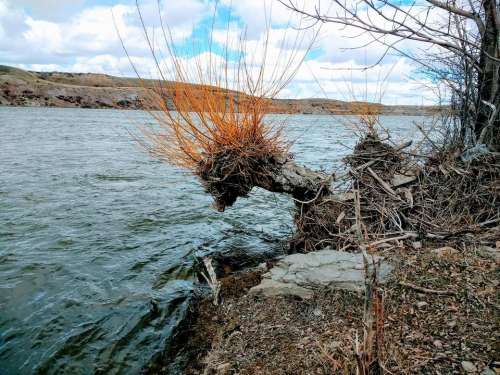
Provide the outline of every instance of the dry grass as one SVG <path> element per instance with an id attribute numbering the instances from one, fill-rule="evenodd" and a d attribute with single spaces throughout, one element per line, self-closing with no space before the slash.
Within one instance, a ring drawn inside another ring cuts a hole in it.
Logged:
<path id="1" fill-rule="evenodd" d="M 448 243 L 456 247 L 459 252 L 449 255 L 438 255 L 428 248 L 415 252 L 412 248 L 403 247 L 390 251 L 392 261 L 396 267 L 393 277 L 381 289 L 384 294 L 384 312 L 377 315 L 379 333 L 383 324 L 385 338 L 378 343 L 382 350 L 379 369 L 370 368 L 370 373 L 395 374 L 440 374 L 462 373 L 461 361 L 473 362 L 479 373 L 488 367 L 494 367 L 498 356 L 498 336 L 495 319 L 498 306 L 496 287 L 498 283 L 497 266 L 493 260 L 476 251 L 475 247 L 463 247 Z M 246 295 L 245 290 L 260 281 L 254 273 L 245 272 L 222 278 L 224 304 L 216 309 L 209 301 L 201 306 L 199 319 L 192 323 L 191 339 L 197 354 L 197 359 L 191 361 L 186 374 L 219 374 L 356 374 L 359 368 L 354 340 L 357 335 L 363 341 L 365 326 L 363 294 L 338 290 L 318 290 L 313 299 L 305 301 L 281 297 L 266 298 Z M 445 295 L 412 289 L 404 284 L 425 287 L 432 290 L 448 291 Z M 374 303 L 375 310 L 382 307 Z"/>
<path id="2" fill-rule="evenodd" d="M 229 93 L 207 85 L 201 86 L 193 86 L 183 85 L 165 93 L 161 88 L 156 90 L 156 103 L 161 113 L 152 113 L 160 126 L 156 128 L 143 128 L 143 134 L 148 144 L 148 150 L 155 156 L 172 164 L 197 172 L 199 166 L 211 156 L 230 151 L 238 154 L 243 158 L 251 158 L 267 155 L 278 155 L 286 152 L 287 144 L 282 134 L 282 128 L 270 126 L 264 122 L 264 117 L 268 112 L 269 99 L 265 98 L 248 96 L 240 93 Z M 168 101 L 164 98 L 171 98 L 175 110 L 169 109 Z"/>

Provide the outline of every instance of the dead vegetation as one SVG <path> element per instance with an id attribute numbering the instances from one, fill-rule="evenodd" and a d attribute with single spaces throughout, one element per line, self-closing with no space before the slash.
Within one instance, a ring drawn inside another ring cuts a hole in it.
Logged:
<path id="1" fill-rule="evenodd" d="M 435 157 L 420 157 L 407 151 L 410 143 L 397 146 L 382 141 L 375 132 L 369 130 L 357 144 L 352 154 L 344 159 L 349 171 L 334 182 L 337 188 L 333 190 L 333 194 L 298 206 L 295 221 L 298 230 L 291 243 L 293 250 L 311 251 L 329 246 L 338 249 L 357 250 L 361 243 L 385 247 L 394 245 L 399 241 L 405 240 L 409 243 L 421 240 L 449 239 L 459 237 L 470 242 L 491 242 L 499 236 L 500 208 L 500 156 L 496 152 L 475 156 L 469 161 L 464 161 L 457 155 L 445 159 L 437 153 Z M 481 238 L 471 234 L 483 233 Z"/>
<path id="2" fill-rule="evenodd" d="M 186 374 L 308 374 L 453 373 L 465 368 L 463 362 L 472 362 L 478 371 L 490 366 L 498 355 L 492 317 L 496 312 L 496 263 L 477 254 L 477 245 L 494 244 L 500 234 L 500 154 L 488 151 L 465 157 L 463 147 L 422 154 L 409 149 L 411 142 L 396 146 L 376 133 L 380 107 L 360 105 L 357 111 L 362 136 L 351 155 L 345 158 L 346 173 L 338 175 L 312 171 L 294 164 L 281 126 L 273 127 L 265 121 L 270 99 L 294 76 L 288 60 L 285 76 L 273 73 L 265 80 L 266 58 L 257 65 L 258 75 L 248 73 L 254 65 L 240 57 L 232 68 L 222 61 L 222 71 L 215 71 L 216 63 L 209 59 L 207 68 L 198 60 L 193 75 L 173 53 L 172 58 L 177 82 L 198 82 L 196 92 L 185 86 L 176 90 L 172 100 L 175 112 L 167 105 L 167 93 L 160 84 L 156 91 L 158 126 L 143 129 L 144 144 L 154 156 L 187 169 L 198 176 L 207 192 L 213 196 L 216 208 L 222 211 L 256 187 L 291 195 L 296 205 L 296 232 L 290 242 L 291 251 L 312 251 L 331 246 L 335 249 L 383 254 L 397 265 L 397 271 L 384 290 L 378 288 L 376 278 L 369 280 L 364 294 L 337 290 L 318 290 L 312 302 L 280 297 L 268 300 L 245 294 L 245 289 L 258 283 L 259 274 L 239 275 L 223 278 L 220 293 L 222 304 L 217 307 L 205 300 L 198 306 L 186 347 L 195 357 L 188 365 Z M 443 257 L 428 250 L 436 243 L 445 244 L 456 243 L 452 258 Z M 212 86 L 229 90 L 228 82 L 236 82 L 234 97 Z M 215 272 L 210 282 L 220 291 Z"/>
<path id="3" fill-rule="evenodd" d="M 264 298 L 246 294 L 246 289 L 259 283 L 258 273 L 251 271 L 233 274 L 222 278 L 223 305 L 216 308 L 208 301 L 200 306 L 197 319 L 192 322 L 189 343 L 196 343 L 197 356 L 189 364 L 186 374 L 356 374 L 360 367 L 358 357 L 371 339 L 374 351 L 379 350 L 379 367 L 372 365 L 367 373 L 406 374 L 464 373 L 462 361 L 472 363 L 477 374 L 489 368 L 493 371 L 498 365 L 498 333 L 494 317 L 498 314 L 497 297 L 498 275 L 497 264 L 475 247 L 456 243 L 454 251 L 447 252 L 428 248 L 416 250 L 404 246 L 390 250 L 390 256 L 397 268 L 395 273 L 383 291 L 383 314 L 377 313 L 380 319 L 374 320 L 374 332 L 379 332 L 365 341 L 365 295 L 361 293 L 326 289 L 318 290 L 312 300 L 305 301 L 287 297 Z M 380 310 L 382 306 L 376 302 L 371 305 Z M 360 345 L 356 348 L 356 336 Z M 378 253 L 387 255 L 387 250 Z M 372 301 L 381 301 L 379 296 Z"/>

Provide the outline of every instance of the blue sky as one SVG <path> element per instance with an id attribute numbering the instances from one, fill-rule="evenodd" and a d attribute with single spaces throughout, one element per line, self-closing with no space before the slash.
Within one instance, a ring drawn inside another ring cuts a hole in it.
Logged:
<path id="1" fill-rule="evenodd" d="M 143 76 L 155 76 L 154 63 L 141 30 L 134 0 L 0 0 L 0 64 L 12 65 L 31 70 L 108 73 L 114 75 L 133 76 L 134 72 L 120 44 L 112 17 L 113 11 L 118 29 L 133 60 Z M 389 104 L 432 104 L 435 100 L 431 91 L 422 87 L 428 82 L 415 80 L 414 64 L 399 56 L 390 56 L 376 69 L 363 74 L 360 70 L 348 71 L 350 67 L 358 68 L 375 61 L 383 50 L 381 46 L 372 45 L 364 49 L 348 49 L 364 42 L 363 38 L 357 41 L 346 37 L 349 32 L 334 25 L 325 25 L 320 32 L 312 50 L 288 87 L 279 96 L 292 98 L 325 97 L 343 100 L 362 99 L 379 100 L 380 79 L 388 74 L 382 102 Z M 266 14 L 271 14 L 270 45 L 269 59 L 278 58 L 279 43 L 283 38 L 285 28 L 289 37 L 295 32 L 291 26 L 298 21 L 291 12 L 275 0 L 219 0 L 215 21 L 213 17 L 214 0 L 162 0 L 162 14 L 172 32 L 176 46 L 186 53 L 186 58 L 192 58 L 208 49 L 208 36 L 214 22 L 214 35 L 218 35 L 211 52 L 223 56 L 228 15 L 231 15 L 231 35 L 237 35 L 245 30 L 249 52 L 258 56 L 266 30 L 264 19 Z M 141 10 L 150 32 L 159 40 L 159 24 L 156 0 L 140 0 Z M 305 53 L 306 41 L 298 47 L 299 53 Z M 315 0 L 308 0 L 312 6 Z"/>

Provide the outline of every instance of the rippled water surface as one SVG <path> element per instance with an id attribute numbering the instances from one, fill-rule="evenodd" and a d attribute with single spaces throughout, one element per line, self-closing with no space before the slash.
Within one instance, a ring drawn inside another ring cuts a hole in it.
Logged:
<path id="1" fill-rule="evenodd" d="M 254 191 L 248 199 L 241 199 L 222 215 L 210 208 L 211 201 L 194 178 L 182 171 L 151 159 L 131 138 L 128 130 L 151 119 L 146 113 L 108 110 L 29 108 L 0 108 L 0 374 L 58 373 L 73 374 L 90 374 L 100 370 L 106 373 L 137 373 L 162 347 L 187 306 L 187 298 L 193 286 L 189 271 L 195 253 L 224 252 L 239 248 L 249 252 L 263 252 L 279 248 L 292 230 L 289 199 L 260 190 Z M 335 116 L 274 116 L 273 120 L 287 122 L 287 136 L 296 141 L 292 150 L 299 162 L 314 168 L 336 169 L 356 140 L 351 131 L 340 124 Z M 407 138 L 415 136 L 410 123 L 424 119 L 407 117 L 385 117 L 382 122 L 397 135 Z M 160 307 L 158 311 L 151 309 L 152 301 Z"/>

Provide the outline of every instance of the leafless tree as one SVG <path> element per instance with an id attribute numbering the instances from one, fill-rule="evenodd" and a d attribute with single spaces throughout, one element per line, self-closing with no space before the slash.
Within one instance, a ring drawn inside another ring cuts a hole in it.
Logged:
<path id="1" fill-rule="evenodd" d="M 332 23 L 342 25 L 350 30 L 355 29 L 360 31 L 359 36 L 369 36 L 369 42 L 357 47 L 365 47 L 373 43 L 379 43 L 386 46 L 375 65 L 381 62 L 390 51 L 394 51 L 417 62 L 425 72 L 449 87 L 451 92 L 451 103 L 454 110 L 454 117 L 459 123 L 459 135 L 463 143 L 485 143 L 493 149 L 500 149 L 500 7 L 497 0 L 413 0 L 409 1 L 391 0 L 316 0 L 314 7 L 302 6 L 298 0 L 278 0 L 292 10 L 299 13 L 314 23 Z M 415 42 L 423 44 L 425 53 L 415 53 Z"/>

